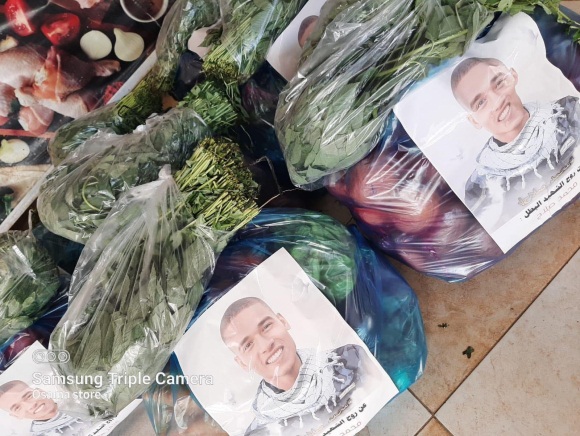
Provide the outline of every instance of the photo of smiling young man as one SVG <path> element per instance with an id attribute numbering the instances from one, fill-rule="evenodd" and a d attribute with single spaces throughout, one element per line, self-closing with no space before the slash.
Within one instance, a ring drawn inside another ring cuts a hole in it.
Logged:
<path id="1" fill-rule="evenodd" d="M 491 207 L 511 210 L 522 207 L 521 200 L 534 188 L 542 184 L 550 185 L 551 179 L 556 177 L 562 168 L 570 163 L 576 147 L 580 140 L 580 99 L 571 95 L 551 102 L 523 102 L 516 91 L 520 74 L 513 68 L 509 68 L 498 59 L 471 57 L 460 62 L 453 71 L 451 77 L 451 89 L 456 100 L 467 113 L 467 118 L 474 127 L 489 132 L 490 136 L 477 156 L 475 170 L 465 184 L 465 201 L 475 214 Z M 496 228 L 507 222 L 512 215 L 504 213 L 496 223 Z"/>
<path id="2" fill-rule="evenodd" d="M 30 421 L 30 434 L 34 436 L 57 436 L 76 435 L 87 427 L 80 419 L 72 417 L 64 413 L 59 411 L 57 403 L 46 395 L 45 391 L 32 388 L 26 383 L 20 380 L 13 380 L 0 385 L 0 409 L 19 420 L 26 420 Z"/>
<path id="3" fill-rule="evenodd" d="M 246 297 L 233 302 L 226 310 L 221 321 L 220 332 L 223 342 L 233 354 L 235 362 L 246 372 L 253 372 L 262 378 L 251 406 L 255 418 L 245 432 L 246 435 L 277 434 L 305 434 L 325 422 L 329 422 L 332 414 L 344 407 L 356 388 L 363 380 L 363 374 L 372 373 L 365 351 L 360 346 L 349 344 L 331 350 L 299 349 L 290 333 L 291 326 L 282 314 L 274 312 L 266 302 L 256 297 Z"/>

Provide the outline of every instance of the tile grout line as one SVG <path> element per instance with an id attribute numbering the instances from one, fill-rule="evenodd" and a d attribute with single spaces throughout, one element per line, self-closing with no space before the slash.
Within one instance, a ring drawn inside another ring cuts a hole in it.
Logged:
<path id="1" fill-rule="evenodd" d="M 541 291 L 509 326 L 506 330 L 482 357 L 480 361 L 463 379 L 455 389 L 449 394 L 444 402 L 432 413 L 432 417 L 436 419 L 436 414 L 446 403 L 480 365 L 485 359 L 514 326 L 550 285 L 560 273 L 570 262 L 576 254 L 580 252 L 580 248 L 577 248 L 574 252 L 557 271 Z M 425 407 L 423 403 L 411 392 L 416 399 Z M 425 409 L 430 412 L 429 408 Z"/>

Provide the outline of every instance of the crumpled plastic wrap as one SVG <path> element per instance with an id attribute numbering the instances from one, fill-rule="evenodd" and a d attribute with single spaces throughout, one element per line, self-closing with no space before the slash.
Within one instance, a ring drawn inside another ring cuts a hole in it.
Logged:
<path id="1" fill-rule="evenodd" d="M 306 2 L 305 0 L 221 0 L 220 5 L 222 13 L 222 33 L 220 37 L 220 44 L 215 45 L 208 55 L 204 59 L 204 69 L 208 75 L 221 79 L 226 83 L 235 82 L 242 83 L 248 80 L 258 69 L 275 39 L 283 32 Z"/>
<path id="2" fill-rule="evenodd" d="M 219 257 L 212 279 L 205 291 L 192 323 L 213 304 L 265 260 L 281 248 L 286 249 L 369 348 L 401 392 L 406 389 L 422 375 L 426 361 L 427 351 L 422 319 L 415 293 L 386 259 L 373 250 L 355 228 L 347 228 L 328 216 L 315 212 L 298 209 L 273 209 L 264 209 L 249 225 L 239 231 Z M 197 410 L 198 406 L 191 404 L 191 415 L 195 416 L 179 428 L 176 413 L 179 404 L 189 404 L 192 398 L 183 386 L 175 386 L 170 396 L 168 386 L 155 385 L 146 396 L 148 411 L 158 434 L 206 434 L 202 431 L 222 431 L 208 415 Z M 180 373 L 179 365 L 173 362 L 167 373 Z"/>
<path id="3" fill-rule="evenodd" d="M 64 376 L 73 376 L 75 383 L 65 385 L 72 392 L 81 392 L 88 396 L 79 396 L 78 403 L 66 406 L 78 415 L 88 414 L 95 418 L 109 417 L 116 414 L 146 390 L 151 382 L 142 377 L 147 376 L 154 380 L 157 373 L 163 369 L 177 341 L 186 329 L 214 267 L 216 253 L 225 243 L 221 238 L 223 234 L 195 221 L 175 183 L 165 168 L 159 180 L 130 190 L 120 198 L 107 218 L 87 243 L 75 270 L 71 282 L 69 308 L 51 336 L 49 350 L 66 350 L 70 356 L 69 362 L 54 365 L 55 372 Z M 141 377 L 132 386 L 126 377 Z"/>
<path id="4" fill-rule="evenodd" d="M 426 52 L 425 47 L 446 37 L 439 34 L 448 30 L 438 21 L 439 15 L 462 21 L 461 34 L 455 43 L 466 45 L 492 16 L 475 0 L 457 3 L 455 14 L 447 11 L 439 1 L 403 1 L 365 0 L 339 4 L 333 8 L 326 8 L 319 19 L 318 29 L 325 26 L 322 36 L 281 95 L 276 114 L 276 127 L 280 143 L 284 151 L 290 175 L 295 185 L 308 189 L 320 188 L 324 177 L 348 168 L 362 159 L 374 148 L 384 130 L 385 121 L 391 113 L 394 105 L 413 82 L 425 76 L 430 61 L 446 54 L 445 50 L 461 52 L 461 46 L 434 45 Z"/>
<path id="5" fill-rule="evenodd" d="M 38 200 L 38 211 L 43 224 L 52 232 L 76 242 L 85 242 L 105 219 L 117 198 L 132 187 L 156 180 L 160 169 L 169 163 L 174 171 L 182 167 L 198 142 L 211 134 L 205 123 L 192 109 L 176 108 L 163 115 L 150 118 L 145 125 L 131 134 L 119 135 L 104 132 L 94 137 L 74 152 L 51 173 L 43 185 Z"/>
<path id="6" fill-rule="evenodd" d="M 171 90 L 181 54 L 187 49 L 188 40 L 194 30 L 214 24 L 219 18 L 219 6 L 217 0 L 177 0 L 168 12 L 159 31 L 155 48 L 157 60 L 151 69 L 130 93 L 117 102 L 109 104 L 63 126 L 57 131 L 48 148 L 52 162 L 56 166 L 73 151 L 94 135 L 100 130 L 109 129 L 118 134 L 128 133 L 141 124 L 152 114 L 162 109 L 162 94 Z"/>
<path id="7" fill-rule="evenodd" d="M 29 346 L 38 341 L 45 347 L 47 347 L 51 333 L 66 311 L 68 306 L 68 288 L 70 281 L 70 277 L 67 273 L 60 275 L 60 286 L 56 294 L 53 298 L 40 318 L 37 319 L 33 324 L 17 333 L 0 345 L 0 374 L 16 361 L 21 354 L 27 350 Z"/>
<path id="8" fill-rule="evenodd" d="M 57 266 L 46 249 L 42 247 L 30 231 L 11 231 L 0 235 L 0 343 L 4 342 L 20 331 L 32 325 L 46 310 L 51 301 L 57 293 L 59 286 L 59 274 Z"/>
<path id="9" fill-rule="evenodd" d="M 504 254 L 474 216 L 466 207 L 413 141 L 395 116 L 391 115 L 385 124 L 385 131 L 378 146 L 364 159 L 339 176 L 326 178 L 327 187 L 331 193 L 347 205 L 365 235 L 384 252 L 404 262 L 419 271 L 451 282 L 469 279 L 504 258 Z M 554 18 L 538 10 L 533 16 L 538 25 L 546 46 L 548 60 L 562 71 L 565 77 L 580 91 L 580 45 L 573 42 L 565 26 L 558 24 Z"/>

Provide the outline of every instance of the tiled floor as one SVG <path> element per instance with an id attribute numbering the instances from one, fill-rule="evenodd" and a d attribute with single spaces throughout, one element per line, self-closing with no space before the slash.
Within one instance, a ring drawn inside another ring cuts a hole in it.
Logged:
<path id="1" fill-rule="evenodd" d="M 418 294 L 424 318 L 429 350 L 429 356 L 424 376 L 409 390 L 388 404 L 360 434 L 364 436 L 441 436 L 552 435 L 563 436 L 580 434 L 580 250 L 580 201 L 545 225 L 522 244 L 505 260 L 464 284 L 449 284 L 423 276 L 401 265 L 397 266 Z M 118 427 L 115 435 L 149 436 L 153 433 L 142 410 Z M 470 359 L 461 353 L 469 346 L 475 350 Z M 447 329 L 437 326 L 447 322 Z"/>

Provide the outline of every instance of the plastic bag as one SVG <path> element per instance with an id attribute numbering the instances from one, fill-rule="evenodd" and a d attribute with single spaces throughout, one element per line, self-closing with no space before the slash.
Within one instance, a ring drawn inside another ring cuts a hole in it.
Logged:
<path id="1" fill-rule="evenodd" d="M 59 283 L 59 275 L 57 266 L 48 253 L 38 242 L 30 232 L 11 231 L 0 235 L 0 343 L 4 342 L 15 334 L 34 323 L 45 311 L 47 307 L 58 291 Z"/>
<path id="2" fill-rule="evenodd" d="M 445 0 L 404 1 L 394 0 L 362 0 L 338 6 L 340 12 L 336 15 L 331 7 L 325 12 L 336 16 L 329 22 L 324 16 L 320 16 L 320 26 L 325 26 L 322 36 L 300 67 L 299 71 L 280 98 L 276 119 L 276 127 L 293 182 L 298 186 L 310 189 L 322 187 L 324 177 L 348 168 L 362 159 L 373 149 L 384 131 L 384 126 L 394 107 L 406 93 L 409 87 L 446 61 L 462 54 L 491 21 L 495 12 L 533 12 L 535 5 L 540 5 L 564 22 L 571 22 L 558 9 L 558 1 L 548 5 L 539 1 L 490 2 Z M 316 35 L 311 42 L 316 43 Z"/>
<path id="3" fill-rule="evenodd" d="M 196 221 L 172 178 L 164 171 L 160 180 L 134 188 L 121 197 L 107 218 L 87 243 L 76 268 L 71 283 L 69 309 L 56 328 L 50 339 L 50 350 L 66 350 L 70 355 L 70 362 L 53 365 L 57 374 L 73 377 L 75 382 L 66 386 L 70 391 L 83 393 L 80 413 L 87 412 L 97 418 L 114 415 L 145 391 L 165 365 L 175 344 L 187 327 L 215 264 L 215 255 L 225 244 L 224 233 L 203 225 L 203 219 Z"/>
<path id="4" fill-rule="evenodd" d="M 385 125 L 385 133 L 379 145 L 371 154 L 348 170 L 343 177 L 327 178 L 329 191 L 347 204 L 362 230 L 371 241 L 386 253 L 399 259 L 421 272 L 449 281 L 459 281 L 467 279 L 488 268 L 503 258 L 504 254 L 473 214 L 466 207 L 409 136 L 399 121 L 392 115 Z M 538 25 L 546 46 L 548 60 L 564 73 L 565 77 L 580 91 L 580 46 L 573 41 L 568 32 L 567 26 L 558 24 L 554 18 L 540 10 L 532 16 Z"/>
<path id="5" fill-rule="evenodd" d="M 60 276 L 60 286 L 56 295 L 52 300 L 43 315 L 35 321 L 32 325 L 19 332 L 0 345 L 0 373 L 7 369 L 13 362 L 35 342 L 39 341 L 44 347 L 48 346 L 49 339 L 52 332 L 66 311 L 68 306 L 68 288 L 70 281 L 70 277 L 67 273 Z"/>
<path id="6" fill-rule="evenodd" d="M 299 209 L 265 209 L 249 224 L 239 231 L 219 257 L 214 274 L 196 311 L 192 324 L 214 303 L 251 272 L 257 266 L 281 248 L 285 248 L 300 265 L 347 322 L 367 345 L 400 391 L 405 390 L 421 376 L 426 361 L 427 351 L 421 314 L 415 294 L 406 282 L 386 260 L 373 251 L 354 228 L 348 229 L 326 215 Z M 154 426 L 161 435 L 160 429 L 176 428 L 176 414 L 172 410 L 181 402 L 185 404 L 191 401 L 184 393 L 177 393 L 184 388 L 174 388 L 172 405 L 167 386 L 158 385 L 150 391 L 147 407 Z M 196 425 L 218 432 L 220 427 L 207 415 L 197 411 L 196 417 L 182 430 L 187 434 L 205 434 L 193 431 Z M 169 374 L 180 374 L 179 365 L 172 361 Z"/>
<path id="7" fill-rule="evenodd" d="M 41 189 L 37 204 L 40 217 L 44 225 L 52 232 L 77 242 L 85 242 L 105 218 L 116 200 L 120 195 L 135 186 L 156 180 L 160 169 L 166 164 L 170 164 L 173 170 L 179 170 L 191 154 L 196 144 L 211 133 L 203 121 L 192 109 L 180 108 L 174 109 L 163 115 L 151 118 L 144 127 L 131 134 L 120 136 L 110 134 L 98 135 L 68 157 L 47 179 Z"/>
<path id="8" fill-rule="evenodd" d="M 225 83 L 236 82 L 242 83 L 248 80 L 259 68 L 273 42 L 291 22 L 307 0 L 222 0 L 220 5 L 222 10 L 223 31 L 220 39 L 221 43 L 213 48 L 204 60 L 204 69 L 208 75 L 222 79 Z"/>
<path id="9" fill-rule="evenodd" d="M 182 382 L 165 383 L 171 376 L 176 380 L 182 380 L 183 373 L 173 353 L 162 375 L 162 384 L 155 383 L 142 397 L 150 420 L 156 434 L 167 436 L 185 435 L 190 436 L 223 436 L 228 435 L 208 413 L 203 410 L 196 401 L 187 385 Z"/>
<path id="10" fill-rule="evenodd" d="M 186 49 L 189 38 L 194 30 L 214 24 L 219 18 L 219 8 L 217 0 L 177 0 L 166 16 L 157 38 L 156 49 L 157 61 L 148 73 L 130 93 L 119 101 L 99 109 L 60 128 L 49 144 L 49 151 L 52 162 L 56 166 L 75 149 L 81 145 L 98 131 L 104 129 L 110 129 L 119 134 L 128 133 L 141 124 L 153 113 L 160 111 L 162 106 L 162 94 L 172 89 L 174 76 L 179 63 L 180 56 Z"/>

